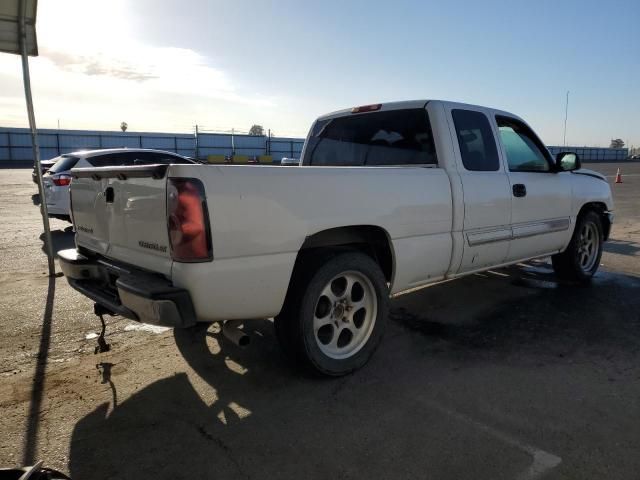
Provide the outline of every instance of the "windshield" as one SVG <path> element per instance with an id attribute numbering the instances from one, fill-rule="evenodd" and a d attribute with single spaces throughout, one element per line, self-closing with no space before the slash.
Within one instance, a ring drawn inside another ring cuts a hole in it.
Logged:
<path id="1" fill-rule="evenodd" d="M 80 158 L 78 157 L 68 155 L 64 155 L 58 158 L 60 159 L 49 169 L 49 174 L 54 174 L 67 171 L 74 167 Z"/>

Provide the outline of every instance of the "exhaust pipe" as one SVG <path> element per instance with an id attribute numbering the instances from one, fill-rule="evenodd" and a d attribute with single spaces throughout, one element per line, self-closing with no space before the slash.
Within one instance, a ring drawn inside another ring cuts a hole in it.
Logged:
<path id="1" fill-rule="evenodd" d="M 238 327 L 244 322 L 241 320 L 228 320 L 223 323 L 222 328 L 222 332 L 225 337 L 230 341 L 237 346 L 242 347 L 246 347 L 250 342 L 250 337 L 242 330 Z"/>

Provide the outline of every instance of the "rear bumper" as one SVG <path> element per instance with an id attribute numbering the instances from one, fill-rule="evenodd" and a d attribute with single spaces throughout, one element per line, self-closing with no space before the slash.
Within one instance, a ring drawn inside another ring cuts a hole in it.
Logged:
<path id="1" fill-rule="evenodd" d="M 68 206 L 62 206 L 62 207 L 57 204 L 49 203 L 47 203 L 47 210 L 50 215 L 63 215 L 70 216 Z"/>
<path id="2" fill-rule="evenodd" d="M 101 257 L 86 257 L 74 249 L 58 251 L 60 265 L 70 285 L 75 289 L 112 312 L 131 319 L 153 324 L 171 327 L 189 327 L 197 321 L 189 293 L 184 289 L 174 287 L 168 280 L 161 276 L 141 271 L 130 266 L 116 263 Z"/>
<path id="3" fill-rule="evenodd" d="M 60 215 L 70 215 L 69 186 L 63 186 L 60 187 L 45 183 L 45 198 L 47 205 L 48 212 L 51 214 Z"/>

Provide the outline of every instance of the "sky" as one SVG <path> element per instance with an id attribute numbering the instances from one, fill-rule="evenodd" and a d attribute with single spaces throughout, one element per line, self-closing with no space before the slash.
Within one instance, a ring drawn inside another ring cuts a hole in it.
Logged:
<path id="1" fill-rule="evenodd" d="M 526 119 L 548 145 L 562 145 L 566 92 L 570 90 L 567 129 L 567 145 L 607 146 L 612 138 L 621 138 L 628 144 L 640 146 L 640 4 L 639 0 L 584 1 L 564 0 L 453 2 L 419 0 L 369 1 L 351 0 L 312 2 L 303 1 L 141 0 L 39 0 L 37 27 L 40 56 L 30 60 L 36 117 L 39 127 L 85 129 L 118 129 L 121 121 L 127 121 L 130 131 L 192 131 L 196 123 L 201 130 L 248 130 L 255 122 L 279 135 L 303 137 L 316 116 L 338 109 L 365 104 L 408 99 L 443 99 L 485 105 L 513 112 Z M 27 126 L 19 57 L 0 53 L 0 126 Z"/>

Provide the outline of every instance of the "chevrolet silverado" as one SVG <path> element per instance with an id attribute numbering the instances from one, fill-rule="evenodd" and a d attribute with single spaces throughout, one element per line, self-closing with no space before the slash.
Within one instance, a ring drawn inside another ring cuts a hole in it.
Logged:
<path id="1" fill-rule="evenodd" d="M 558 276 L 586 283 L 598 269 L 603 243 L 608 237 L 613 217 L 611 189 L 603 175 L 582 168 L 576 153 L 563 152 L 553 158 L 533 130 L 519 116 L 496 109 L 437 100 L 422 100 L 361 106 L 321 116 L 313 124 L 302 151 L 300 167 L 176 164 L 72 169 L 71 198 L 77 248 L 59 252 L 60 264 L 71 285 L 109 312 L 140 321 L 185 328 L 201 322 L 274 317 L 276 335 L 285 351 L 297 362 L 326 375 L 341 375 L 359 368 L 371 357 L 383 334 L 390 295 L 421 286 L 548 255 Z"/>

